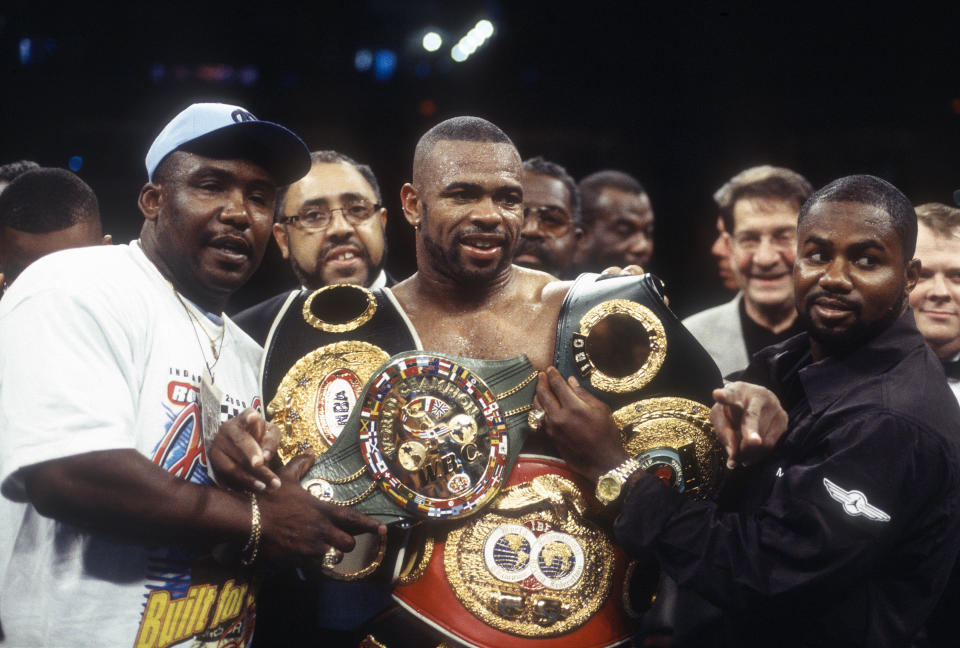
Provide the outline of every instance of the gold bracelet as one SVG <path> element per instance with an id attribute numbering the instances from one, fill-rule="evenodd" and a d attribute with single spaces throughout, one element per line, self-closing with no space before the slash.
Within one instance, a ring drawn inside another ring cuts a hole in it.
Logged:
<path id="1" fill-rule="evenodd" d="M 246 544 L 241 551 L 241 564 L 245 566 L 249 566 L 253 564 L 258 554 L 260 548 L 262 531 L 260 511 L 256 494 L 253 492 L 247 492 L 251 503 L 251 534 Z"/>

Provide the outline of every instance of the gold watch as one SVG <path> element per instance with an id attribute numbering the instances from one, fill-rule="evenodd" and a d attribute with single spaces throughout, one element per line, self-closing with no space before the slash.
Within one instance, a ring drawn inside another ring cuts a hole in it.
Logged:
<path id="1" fill-rule="evenodd" d="M 613 503 L 620 497 L 623 486 L 632 474 L 642 467 L 636 458 L 631 457 L 615 468 L 604 474 L 598 479 L 595 494 L 597 499 L 602 505 L 607 506 Z"/>

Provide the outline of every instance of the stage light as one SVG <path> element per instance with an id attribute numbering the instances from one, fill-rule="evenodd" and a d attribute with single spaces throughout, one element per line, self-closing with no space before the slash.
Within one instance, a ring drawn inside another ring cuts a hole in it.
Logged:
<path id="1" fill-rule="evenodd" d="M 463 62 L 485 43 L 492 35 L 494 31 L 493 23 L 487 20 L 482 20 L 477 22 L 475 26 L 468 31 L 451 50 L 451 56 L 455 62 Z"/>
<path id="2" fill-rule="evenodd" d="M 436 32 L 431 31 L 424 35 L 422 41 L 422 45 L 425 50 L 429 52 L 436 52 L 442 45 L 442 37 Z"/>
<path id="3" fill-rule="evenodd" d="M 25 65 L 30 62 L 32 55 L 32 42 L 30 38 L 22 38 L 19 43 L 19 57 L 21 65 Z"/>
<path id="4" fill-rule="evenodd" d="M 68 166 L 72 171 L 77 172 L 82 168 L 83 164 L 83 159 L 80 155 L 75 155 L 70 157 L 68 161 Z"/>
<path id="5" fill-rule="evenodd" d="M 154 83 L 158 83 L 164 80 L 166 76 L 166 66 L 161 63 L 154 63 L 150 68 L 150 72 L 149 72 L 151 79 Z"/>
<path id="6" fill-rule="evenodd" d="M 242 85 L 247 86 L 251 86 L 257 83 L 260 75 L 258 67 L 251 65 L 243 67 L 239 71 L 239 80 Z"/>
<path id="7" fill-rule="evenodd" d="M 385 81 L 390 79 L 394 74 L 397 64 L 397 55 L 392 50 L 377 50 L 374 60 L 374 78 L 379 81 Z"/>
<path id="8" fill-rule="evenodd" d="M 421 101 L 418 106 L 418 111 L 421 116 L 426 117 L 432 117 L 437 112 L 437 106 L 435 101 L 429 97 Z"/>
<path id="9" fill-rule="evenodd" d="M 356 70 L 363 72 L 367 71 L 373 66 L 373 55 L 371 51 L 367 49 L 361 49 L 356 52 L 354 62 Z"/>
<path id="10" fill-rule="evenodd" d="M 472 28 L 464 37 L 461 42 L 473 47 L 475 50 L 485 39 L 477 32 L 476 28 Z"/>
<path id="11" fill-rule="evenodd" d="M 483 40 L 490 38 L 494 32 L 494 27 L 492 23 L 488 20 L 484 19 L 477 22 L 475 28 L 481 36 Z"/>

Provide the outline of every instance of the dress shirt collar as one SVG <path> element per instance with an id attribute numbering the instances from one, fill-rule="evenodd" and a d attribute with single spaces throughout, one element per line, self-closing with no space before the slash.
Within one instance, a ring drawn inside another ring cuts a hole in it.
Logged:
<path id="1" fill-rule="evenodd" d="M 760 354 L 776 376 L 781 376 L 803 359 L 806 364 L 799 369 L 799 375 L 809 404 L 813 413 L 821 412 L 838 400 L 852 384 L 861 384 L 892 367 L 917 348 L 926 344 L 916 327 L 912 309 L 908 307 L 889 327 L 864 344 L 843 355 L 830 356 L 813 363 L 809 353 L 809 337 L 807 333 L 803 333 L 765 350 Z"/>

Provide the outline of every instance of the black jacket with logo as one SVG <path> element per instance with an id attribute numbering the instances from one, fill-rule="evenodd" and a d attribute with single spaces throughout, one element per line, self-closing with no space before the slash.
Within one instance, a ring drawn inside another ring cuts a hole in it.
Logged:
<path id="1" fill-rule="evenodd" d="M 960 545 L 960 409 L 935 358 L 916 328 L 909 308 L 889 329 L 847 354 L 812 362 L 806 333 L 759 352 L 742 378 L 776 392 L 789 416 L 788 429 L 767 461 L 754 467 L 735 470 L 717 503 L 689 501 L 646 474 L 628 492 L 616 526 L 616 538 L 631 553 L 653 552 L 666 573 L 722 609 L 725 644 L 740 646 L 908 646 L 942 591 Z"/>

